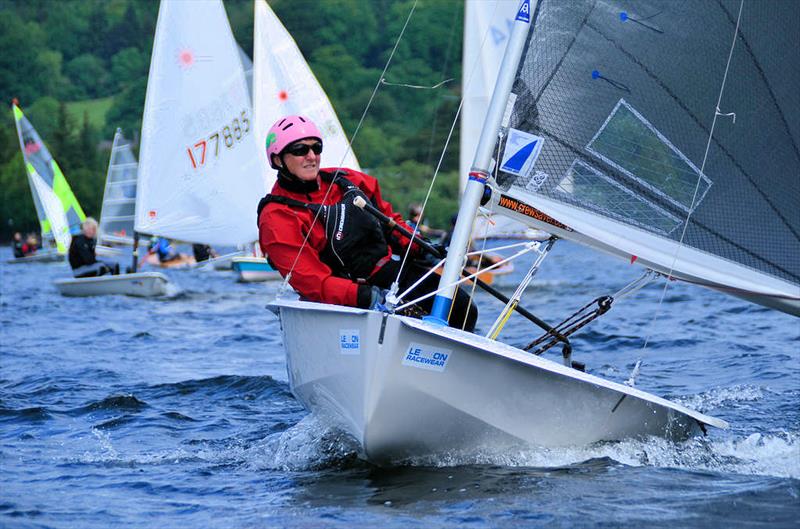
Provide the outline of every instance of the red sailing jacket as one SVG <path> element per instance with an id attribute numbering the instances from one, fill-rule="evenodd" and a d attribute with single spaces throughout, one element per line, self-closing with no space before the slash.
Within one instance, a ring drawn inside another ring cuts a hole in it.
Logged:
<path id="1" fill-rule="evenodd" d="M 328 244 L 321 218 L 312 226 L 314 214 L 311 210 L 270 201 L 260 212 L 258 220 L 260 248 L 284 277 L 292 270 L 290 284 L 305 298 L 314 301 L 351 306 L 357 306 L 358 283 L 349 279 L 334 276 L 330 267 L 321 260 L 320 255 Z M 286 197 L 303 202 L 325 205 L 338 203 L 342 198 L 342 192 L 339 186 L 328 182 L 318 177 L 319 188 L 309 193 L 295 192 L 286 189 L 276 182 L 270 194 Z M 351 169 L 346 169 L 346 178 L 361 189 L 377 208 L 403 226 L 411 231 L 400 215 L 394 212 L 391 205 L 382 199 L 378 182 L 374 177 Z M 405 249 L 410 240 L 395 232 L 395 238 Z M 297 256 L 310 229 L 310 234 L 301 255 Z M 386 256 L 393 254 L 391 248 L 387 245 Z M 332 172 L 337 169 L 329 168 L 321 171 Z M 324 202 L 325 194 L 331 188 Z"/>

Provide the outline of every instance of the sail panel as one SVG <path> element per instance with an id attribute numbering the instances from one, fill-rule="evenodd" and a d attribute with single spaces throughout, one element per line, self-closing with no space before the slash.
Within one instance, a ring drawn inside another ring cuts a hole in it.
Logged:
<path id="1" fill-rule="evenodd" d="M 55 239 L 60 252 L 64 252 L 69 245 L 72 234 L 80 233 L 80 224 L 85 220 L 85 215 L 63 174 L 39 135 L 18 106 L 12 105 L 19 140 L 28 176 L 28 180 L 41 228 L 43 240 Z M 58 207 L 53 201 L 54 196 L 58 203 Z"/>
<path id="2" fill-rule="evenodd" d="M 160 6 L 149 76 L 142 130 L 138 180 L 135 229 L 139 232 L 163 236 L 189 242 L 226 245 L 243 244 L 257 239 L 256 210 L 258 200 L 267 192 L 254 138 L 254 125 L 246 81 L 239 53 L 221 1 L 183 2 L 164 0 Z"/>
<path id="3" fill-rule="evenodd" d="M 293 39 L 272 10 L 264 0 L 255 0 L 253 89 L 254 93 L 257 139 L 265 170 L 269 172 L 268 186 L 272 187 L 275 177 L 266 157 L 265 142 L 269 128 L 280 118 L 287 115 L 304 115 L 312 119 L 323 134 L 324 146 L 321 163 L 323 167 L 343 167 L 360 170 L 360 166 L 344 132 L 332 105 Z"/>
<path id="4" fill-rule="evenodd" d="M 99 244 L 133 244 L 138 164 L 131 148 L 131 142 L 123 136 L 122 131 L 118 129 L 115 134 L 112 146 L 106 180 L 98 232 L 98 238 Z"/>
<path id="5" fill-rule="evenodd" d="M 770 2 L 769 7 L 745 1 L 720 108 L 716 108 L 736 24 L 740 2 L 598 1 L 555 2 L 542 0 L 514 88 L 516 99 L 509 127 L 543 139 L 541 151 L 526 173 L 501 172 L 497 182 L 508 195 L 526 201 L 566 225 L 579 212 L 609 219 L 607 236 L 594 232 L 600 245 L 627 243 L 630 231 L 644 231 L 669 248 L 682 239 L 687 251 L 665 252 L 650 264 L 659 269 L 695 276 L 688 255 L 703 254 L 703 265 L 729 271 L 729 265 L 751 270 L 749 290 L 762 292 L 757 283 L 768 276 L 794 287 L 780 295 L 798 297 L 800 281 L 800 114 L 800 68 L 787 68 L 800 46 L 800 2 Z M 716 113 L 716 124 L 704 168 L 703 159 Z M 621 254 L 638 255 L 637 248 L 628 246 Z M 710 282 L 724 286 L 725 280 L 719 276 Z M 579 227 L 568 236 L 581 239 Z"/>

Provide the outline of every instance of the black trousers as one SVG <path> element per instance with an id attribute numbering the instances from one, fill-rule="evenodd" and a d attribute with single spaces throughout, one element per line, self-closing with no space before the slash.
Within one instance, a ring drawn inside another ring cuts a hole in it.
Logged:
<path id="1" fill-rule="evenodd" d="M 474 303 L 470 303 L 470 296 L 461 288 L 457 288 L 449 320 L 449 326 L 457 328 L 463 328 L 470 332 L 474 331 L 478 315 L 478 310 Z M 399 293 L 403 292 L 417 281 L 429 270 L 431 266 L 411 261 L 406 263 L 399 281 Z M 401 265 L 401 261 L 390 261 L 369 279 L 369 283 L 388 290 L 396 278 Z M 404 298 L 409 301 L 438 289 L 440 276 L 434 273 L 426 278 Z M 413 305 L 419 309 L 409 314 L 419 316 L 429 314 L 433 305 L 434 295 Z"/>

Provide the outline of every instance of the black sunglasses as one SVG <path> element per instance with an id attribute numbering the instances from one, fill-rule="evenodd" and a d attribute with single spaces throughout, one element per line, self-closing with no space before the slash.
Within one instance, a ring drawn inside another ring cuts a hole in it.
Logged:
<path id="1" fill-rule="evenodd" d="M 285 152 L 294 156 L 300 157 L 308 155 L 309 150 L 313 151 L 316 156 L 322 153 L 323 147 L 322 143 L 318 142 L 313 143 L 309 145 L 309 144 L 298 143 L 287 148 Z"/>

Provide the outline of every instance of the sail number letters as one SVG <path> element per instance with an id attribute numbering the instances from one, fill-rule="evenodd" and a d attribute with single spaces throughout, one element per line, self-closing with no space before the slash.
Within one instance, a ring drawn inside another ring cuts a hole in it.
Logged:
<path id="1" fill-rule="evenodd" d="M 187 147 L 187 152 L 192 168 L 197 169 L 204 166 L 208 157 L 212 154 L 216 159 L 220 154 L 220 142 L 228 149 L 232 149 L 251 130 L 250 121 L 247 111 L 243 110 L 239 117 L 235 118 L 219 130 L 215 131 L 206 138 L 202 138 L 192 145 Z M 212 152 L 208 153 L 209 145 Z"/>

